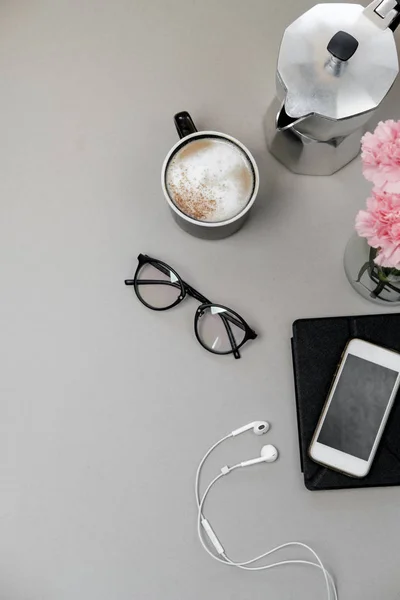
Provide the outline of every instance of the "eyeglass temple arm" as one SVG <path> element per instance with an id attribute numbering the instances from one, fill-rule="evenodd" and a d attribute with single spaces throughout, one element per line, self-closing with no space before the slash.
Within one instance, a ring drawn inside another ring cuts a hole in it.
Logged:
<path id="1" fill-rule="evenodd" d="M 183 283 L 186 293 L 203 304 L 211 304 L 211 301 L 204 296 L 194 288 L 188 284 L 184 281 L 181 282 Z"/>
<path id="2" fill-rule="evenodd" d="M 180 290 L 181 288 L 180 284 L 175 282 L 172 282 L 164 280 L 145 280 L 141 279 L 136 281 L 134 280 L 125 280 L 125 285 L 132 286 L 136 284 L 137 285 L 156 285 L 171 286 L 176 288 Z"/>
<path id="3" fill-rule="evenodd" d="M 187 294 L 202 303 L 207 304 L 211 304 L 211 301 L 186 282 L 181 280 Z M 161 272 L 170 277 L 171 273 L 168 269 L 155 260 L 155 262 L 151 264 L 155 267 Z M 125 280 L 126 285 L 133 285 L 135 281 L 131 280 Z M 143 255 L 144 258 L 151 258 L 146 255 Z M 164 283 L 169 283 L 168 281 Z"/>
<path id="4" fill-rule="evenodd" d="M 224 325 L 230 342 L 235 359 L 240 359 L 241 357 L 239 350 L 237 349 L 235 339 L 228 321 L 228 316 L 221 314 L 219 315 Z"/>
<path id="5" fill-rule="evenodd" d="M 170 270 L 164 267 L 155 259 L 153 259 L 147 255 L 140 254 L 138 257 L 139 261 L 142 259 L 147 260 L 148 259 L 152 261 L 150 264 L 161 272 L 169 277 L 171 276 Z M 140 285 L 143 284 L 150 284 L 155 285 L 153 284 L 171 285 L 175 287 L 181 287 L 175 282 L 164 280 L 146 280 L 140 279 L 136 281 L 136 283 Z M 134 279 L 125 280 L 125 285 L 135 285 L 135 281 Z"/>
<path id="6" fill-rule="evenodd" d="M 189 295 L 203 304 L 212 304 L 212 302 L 191 286 L 183 282 L 187 293 Z M 136 281 L 136 285 L 168 285 L 177 288 L 181 286 L 177 283 L 164 280 L 141 280 Z M 220 314 L 219 316 L 223 319 L 232 323 L 244 331 L 245 328 L 242 322 L 230 314 Z M 135 284 L 135 280 L 129 279 L 125 281 L 125 285 L 132 286 Z"/>

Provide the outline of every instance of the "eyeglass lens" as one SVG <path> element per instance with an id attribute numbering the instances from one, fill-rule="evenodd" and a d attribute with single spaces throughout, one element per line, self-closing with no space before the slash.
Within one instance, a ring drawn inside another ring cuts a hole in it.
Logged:
<path id="1" fill-rule="evenodd" d="M 243 342 L 246 332 L 244 326 L 233 313 L 222 307 L 218 306 L 212 306 L 202 309 L 197 324 L 197 332 L 203 344 L 210 350 L 216 353 L 225 353 L 232 352 L 231 335 L 234 346 L 238 347 Z"/>
<path id="2" fill-rule="evenodd" d="M 136 289 L 137 293 L 144 302 L 151 307 L 159 309 L 163 308 L 167 308 L 173 305 L 181 295 L 182 290 L 180 282 L 174 272 L 162 266 L 162 270 L 160 270 L 150 263 L 146 263 L 140 269 L 136 278 Z"/>

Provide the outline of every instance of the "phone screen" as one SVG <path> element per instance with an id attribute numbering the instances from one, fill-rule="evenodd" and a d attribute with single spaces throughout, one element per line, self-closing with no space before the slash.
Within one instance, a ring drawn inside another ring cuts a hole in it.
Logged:
<path id="1" fill-rule="evenodd" d="M 348 354 L 317 440 L 320 443 L 364 460 L 368 460 L 376 438 L 390 398 L 398 376 L 398 372 L 354 355 Z"/>

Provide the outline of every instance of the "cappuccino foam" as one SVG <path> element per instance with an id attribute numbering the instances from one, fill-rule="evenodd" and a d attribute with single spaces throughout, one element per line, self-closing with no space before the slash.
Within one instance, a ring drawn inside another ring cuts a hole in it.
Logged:
<path id="1" fill-rule="evenodd" d="M 255 179 L 251 164 L 246 154 L 235 144 L 223 139 L 210 137 L 197 139 L 189 142 L 179 149 L 168 165 L 166 175 L 166 183 L 168 192 L 172 201 L 183 213 L 196 220 L 212 222 L 226 221 L 240 213 L 250 200 L 254 189 Z"/>

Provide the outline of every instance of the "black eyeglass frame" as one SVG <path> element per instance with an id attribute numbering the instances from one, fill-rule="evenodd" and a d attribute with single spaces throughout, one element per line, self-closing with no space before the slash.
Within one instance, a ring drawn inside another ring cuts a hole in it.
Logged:
<path id="1" fill-rule="evenodd" d="M 224 355 L 233 354 L 236 359 L 240 358 L 239 350 L 247 341 L 255 339 L 257 335 L 254 331 L 239 314 L 230 308 L 220 304 L 212 302 L 181 278 L 177 272 L 166 263 L 159 260 L 143 254 L 139 254 L 138 259 L 138 265 L 133 279 L 125 280 L 125 285 L 133 285 L 137 297 L 143 305 L 152 310 L 159 312 L 168 310 L 178 305 L 188 296 L 192 297 L 201 303 L 196 311 L 194 321 L 194 329 L 196 338 L 203 348 L 212 353 L 219 355 Z M 161 272 L 168 276 L 173 273 L 176 278 L 176 282 L 169 282 L 161 279 L 158 283 L 165 285 L 171 285 L 176 287 L 180 286 L 180 293 L 177 299 L 171 305 L 164 307 L 155 307 L 147 303 L 142 297 L 140 293 L 139 286 L 148 284 L 153 285 L 158 282 L 154 280 L 143 280 L 139 279 L 139 274 L 145 264 L 150 264 Z M 202 340 L 198 330 L 198 322 L 201 316 L 212 307 L 217 307 L 229 312 L 228 314 L 220 313 L 219 315 L 226 329 L 227 333 L 232 349 L 227 351 L 218 351 L 208 347 Z M 232 323 L 244 331 L 244 337 L 240 344 L 237 344 L 233 334 L 229 323 Z"/>

